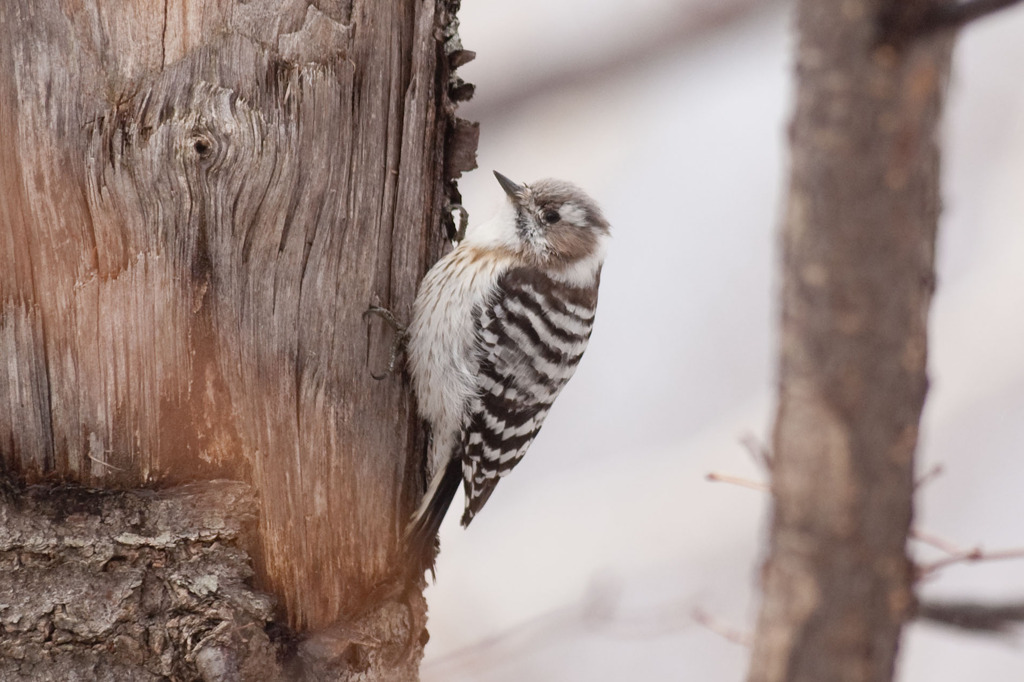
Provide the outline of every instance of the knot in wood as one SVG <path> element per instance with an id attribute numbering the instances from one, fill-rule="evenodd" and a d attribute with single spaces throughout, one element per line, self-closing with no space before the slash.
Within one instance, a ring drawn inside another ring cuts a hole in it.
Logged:
<path id="1" fill-rule="evenodd" d="M 198 157 L 205 158 L 209 156 L 213 148 L 213 143 L 209 138 L 203 135 L 196 135 L 192 141 L 194 149 Z"/>

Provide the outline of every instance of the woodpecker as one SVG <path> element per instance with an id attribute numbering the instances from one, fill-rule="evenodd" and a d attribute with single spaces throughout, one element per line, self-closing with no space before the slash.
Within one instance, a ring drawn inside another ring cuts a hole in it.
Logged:
<path id="1" fill-rule="evenodd" d="M 466 500 L 462 523 L 466 527 L 489 499 L 500 478 L 509 473 L 522 458 L 543 424 L 551 405 L 574 372 L 588 344 L 594 319 L 601 271 L 610 234 L 608 223 L 596 203 L 582 190 L 569 182 L 547 179 L 521 186 L 498 172 L 494 174 L 508 198 L 494 218 L 467 231 L 464 239 L 428 271 L 420 286 L 406 337 L 406 356 L 419 411 L 430 431 L 427 467 L 428 490 L 406 529 L 406 548 L 432 566 L 436 535 L 461 481 Z"/>

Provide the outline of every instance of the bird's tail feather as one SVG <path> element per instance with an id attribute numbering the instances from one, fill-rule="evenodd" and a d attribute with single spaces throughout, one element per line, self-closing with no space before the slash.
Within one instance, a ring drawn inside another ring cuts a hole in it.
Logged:
<path id="1" fill-rule="evenodd" d="M 440 526 L 452 502 L 462 480 L 461 457 L 452 457 L 443 471 L 437 473 L 428 490 L 423 502 L 412 518 L 406 530 L 404 542 L 407 560 L 412 568 L 420 575 L 428 570 L 433 573 L 434 564 L 438 550 L 437 538 Z"/>

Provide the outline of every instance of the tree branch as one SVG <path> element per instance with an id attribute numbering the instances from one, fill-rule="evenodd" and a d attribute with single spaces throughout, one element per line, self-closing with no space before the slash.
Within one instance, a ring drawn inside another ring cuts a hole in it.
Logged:
<path id="1" fill-rule="evenodd" d="M 882 15 L 880 24 L 883 43 L 897 46 L 905 44 L 914 39 L 919 39 L 940 31 L 958 29 L 978 19 L 1020 3 L 1022 0 L 974 0 L 967 2 L 936 2 L 926 5 L 916 3 L 894 6 L 892 12 Z"/>
<path id="2" fill-rule="evenodd" d="M 918 29 L 918 35 L 926 34 L 934 31 L 961 27 L 973 21 L 1017 4 L 1022 0 L 974 0 L 970 2 L 956 3 L 942 3 L 933 5 L 929 11 L 925 14 L 924 19 Z"/>
<path id="3" fill-rule="evenodd" d="M 1015 627 L 1024 622 L 1024 602 L 1001 604 L 981 604 L 972 602 L 952 601 L 950 602 L 922 602 L 918 604 L 917 619 L 925 621 L 929 621 L 969 631 L 993 633 L 1008 633 Z"/>

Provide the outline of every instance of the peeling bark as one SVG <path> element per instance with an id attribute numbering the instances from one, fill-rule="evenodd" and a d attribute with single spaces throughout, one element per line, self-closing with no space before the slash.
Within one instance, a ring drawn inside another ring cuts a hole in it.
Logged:
<path id="1" fill-rule="evenodd" d="M 249 557 L 236 546 L 245 525 L 255 521 L 256 507 L 251 488 L 241 483 L 221 481 L 195 484 L 164 492 L 103 492 L 38 486 L 24 491 L 7 491 L 0 507 L 0 594 L 4 595 L 0 618 L 0 679 L 67 680 L 76 674 L 99 680 L 150 679 L 255 679 L 262 674 L 279 672 L 275 648 L 265 630 L 273 611 L 273 599 L 252 589 Z"/>

